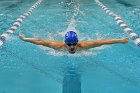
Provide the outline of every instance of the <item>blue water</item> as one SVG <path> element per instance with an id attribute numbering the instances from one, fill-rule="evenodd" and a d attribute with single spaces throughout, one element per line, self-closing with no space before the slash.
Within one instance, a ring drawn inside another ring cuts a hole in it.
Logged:
<path id="1" fill-rule="evenodd" d="M 28 37 L 36 37 L 44 39 L 51 39 L 60 41 L 64 41 L 64 35 L 69 24 L 71 18 L 73 15 L 76 22 L 76 27 L 80 41 L 95 39 L 112 38 L 122 38 L 127 36 L 127 33 L 124 33 L 122 29 L 116 24 L 113 18 L 109 16 L 96 4 L 94 0 L 73 0 L 70 4 L 70 0 L 66 1 L 58 0 L 44 0 L 39 6 L 39 7 L 34 10 L 32 15 L 27 18 L 23 23 L 21 27 L 13 34 L 10 37 L 4 45 L 0 49 L 0 93 L 133 93 L 140 93 L 140 49 L 131 41 L 127 44 L 108 45 L 97 48 L 82 51 L 81 53 L 77 53 L 72 55 L 67 52 L 62 52 L 36 45 L 21 41 L 18 37 L 19 30 L 21 31 Z M 118 0 L 101 0 L 101 2 L 105 4 L 111 10 L 121 16 L 124 21 L 138 34 L 140 34 L 139 29 L 140 31 L 140 1 L 138 0 Z M 18 17 L 29 9 L 37 0 L 18 0 L 8 1 L 0 0 L 0 34 L 6 31 Z"/>

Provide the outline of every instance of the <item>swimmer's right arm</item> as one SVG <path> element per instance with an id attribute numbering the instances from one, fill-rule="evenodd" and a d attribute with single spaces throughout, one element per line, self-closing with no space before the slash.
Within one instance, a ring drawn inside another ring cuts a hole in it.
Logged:
<path id="1" fill-rule="evenodd" d="M 58 42 L 50 40 L 44 40 L 37 38 L 27 38 L 22 34 L 20 34 L 19 37 L 21 40 L 35 44 L 40 45 L 41 45 L 52 48 L 56 49 L 59 48 L 63 47 L 63 43 L 62 42 Z"/>

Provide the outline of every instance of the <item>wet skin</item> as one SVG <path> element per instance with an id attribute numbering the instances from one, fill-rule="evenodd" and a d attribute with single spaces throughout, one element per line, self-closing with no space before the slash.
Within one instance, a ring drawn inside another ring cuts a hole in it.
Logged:
<path id="1" fill-rule="evenodd" d="M 37 38 L 26 38 L 23 34 L 19 34 L 19 38 L 24 41 L 32 43 L 37 45 L 41 45 L 55 49 L 58 49 L 66 47 L 68 49 L 69 53 L 74 54 L 79 46 L 80 48 L 84 49 L 87 49 L 97 47 L 104 45 L 115 44 L 123 44 L 128 43 L 129 39 L 130 38 L 116 39 L 109 39 L 95 40 L 91 40 L 83 42 L 78 42 L 74 44 L 75 43 L 71 44 L 66 44 L 65 42 L 61 42 L 50 40 L 45 40 Z"/>
<path id="2" fill-rule="evenodd" d="M 69 52 L 69 53 L 74 54 L 75 53 L 77 49 L 77 45 L 72 45 L 72 43 L 69 47 L 67 44 L 67 48 Z"/>

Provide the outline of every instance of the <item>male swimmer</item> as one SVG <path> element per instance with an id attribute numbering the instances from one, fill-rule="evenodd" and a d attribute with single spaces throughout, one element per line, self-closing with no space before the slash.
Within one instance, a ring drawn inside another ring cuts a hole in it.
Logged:
<path id="1" fill-rule="evenodd" d="M 65 40 L 64 42 L 60 42 L 51 40 L 44 40 L 37 38 L 26 38 L 23 34 L 19 34 L 19 38 L 24 41 L 32 43 L 39 45 L 41 45 L 51 48 L 56 49 L 67 48 L 69 52 L 69 53 L 74 54 L 77 50 L 79 48 L 83 49 L 87 49 L 97 47 L 104 45 L 112 44 L 123 43 L 121 44 L 127 43 L 129 39 L 128 38 L 120 39 L 107 39 L 97 40 L 93 40 L 82 42 L 81 43 L 78 39 L 78 37 L 76 33 L 77 32 L 72 31 L 68 31 L 65 35 Z"/>

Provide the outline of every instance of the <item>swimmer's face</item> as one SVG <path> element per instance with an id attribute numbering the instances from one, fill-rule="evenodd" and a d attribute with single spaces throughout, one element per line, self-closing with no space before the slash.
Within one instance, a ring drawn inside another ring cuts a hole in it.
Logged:
<path id="1" fill-rule="evenodd" d="M 77 43 L 74 43 L 70 44 L 72 43 L 67 43 L 67 46 L 69 53 L 74 54 L 76 52 L 77 48 Z"/>

